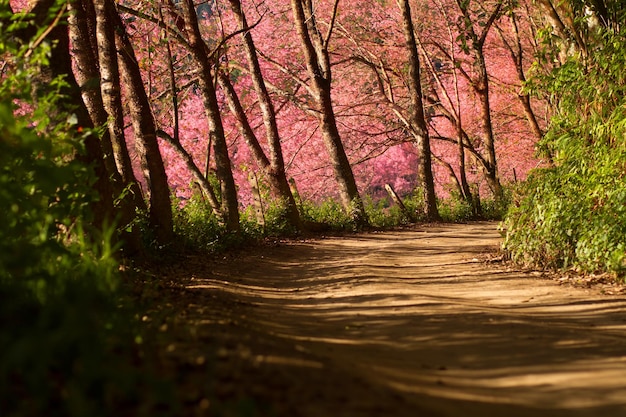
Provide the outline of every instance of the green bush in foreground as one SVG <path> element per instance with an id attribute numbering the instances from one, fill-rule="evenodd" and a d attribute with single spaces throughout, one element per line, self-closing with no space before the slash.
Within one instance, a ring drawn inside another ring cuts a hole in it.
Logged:
<path id="1" fill-rule="evenodd" d="M 3 415 L 26 416 L 104 416 L 140 398 L 133 385 L 140 377 L 128 362 L 134 343 L 128 318 L 119 308 L 117 263 L 106 236 L 102 236 L 99 243 L 91 243 L 84 239 L 80 220 L 88 216 L 86 204 L 90 198 L 88 170 L 67 154 L 56 154 L 61 141 L 70 140 L 59 124 L 53 138 L 45 137 L 28 126 L 25 120 L 14 119 L 11 102 L 4 98 L 0 99 L 0 206 L 7 208 L 0 223 L 0 332 L 0 407 Z"/>
<path id="2" fill-rule="evenodd" d="M 92 172 L 75 157 L 81 150 L 81 143 L 74 115 L 59 112 L 63 80 L 56 80 L 41 91 L 36 104 L 31 101 L 32 80 L 38 75 L 37 67 L 47 63 L 46 43 L 26 54 L 26 48 L 11 43 L 5 27 L 4 33 L 0 33 L 0 57 L 10 57 L 11 70 L 0 81 L 0 205 L 3 211 L 0 227 L 0 416 L 67 416 L 156 415 L 155 410 L 167 400 L 167 389 L 151 380 L 137 360 L 141 348 L 135 341 L 138 329 L 133 312 L 121 306 L 128 304 L 120 291 L 121 282 L 113 248 L 110 243 L 113 229 L 98 234 L 89 228 L 89 205 L 93 201 Z M 18 113 L 17 102 L 23 107 Z"/>

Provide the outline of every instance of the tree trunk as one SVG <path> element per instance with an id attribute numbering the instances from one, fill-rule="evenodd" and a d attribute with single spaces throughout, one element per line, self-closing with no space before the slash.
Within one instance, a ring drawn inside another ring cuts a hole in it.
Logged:
<path id="1" fill-rule="evenodd" d="M 287 211 L 287 219 L 290 225 L 296 228 L 300 228 L 300 218 L 297 206 L 293 195 L 291 192 L 286 176 L 281 148 L 279 139 L 278 144 L 279 161 L 276 162 L 274 150 L 270 148 L 270 159 L 265 153 L 258 140 L 255 132 L 250 123 L 233 85 L 230 80 L 229 75 L 221 71 L 218 74 L 218 82 L 225 96 L 228 105 L 232 114 L 236 120 L 241 135 L 249 147 L 256 162 L 266 175 L 274 197 L 278 198 L 283 206 Z"/>
<path id="2" fill-rule="evenodd" d="M 239 231 L 239 217 L 237 193 L 232 171 L 218 102 L 215 87 L 213 83 L 211 63 L 203 40 L 200 33 L 193 0 L 183 0 L 182 5 L 185 24 L 185 30 L 193 58 L 197 66 L 197 73 L 206 116 L 209 122 L 210 140 L 213 144 L 214 156 L 217 170 L 217 174 L 221 184 L 222 212 L 226 227 L 230 231 Z"/>
<path id="3" fill-rule="evenodd" d="M 573 49 L 584 57 L 588 55 L 587 45 L 580 30 L 581 16 L 575 16 L 571 1 L 551 0 L 538 0 L 539 6 L 544 11 L 543 15 L 553 28 L 553 33 L 555 37 L 560 39 L 561 45 L 559 57 L 563 64 Z"/>
<path id="4" fill-rule="evenodd" d="M 187 152 L 181 144 L 180 141 L 161 130 L 157 131 L 158 136 L 165 140 L 174 148 L 196 180 L 197 185 L 207 198 L 215 216 L 222 220 L 222 216 L 220 204 L 216 196 L 213 188 L 204 174 L 200 170 L 194 161 L 192 156 Z"/>
<path id="5" fill-rule="evenodd" d="M 68 24 L 69 34 L 71 41 L 71 52 L 76 63 L 75 78 L 80 87 L 84 103 L 95 126 L 104 126 L 107 122 L 107 118 L 99 88 L 100 75 L 98 67 L 98 60 L 96 54 L 95 18 L 93 14 L 93 6 L 90 1 L 75 0 L 69 3 Z M 116 193 L 122 193 L 122 179 L 115 164 L 110 136 L 107 132 L 99 139 L 104 157 L 104 163 Z M 90 7 L 92 14 L 88 11 Z"/>
<path id="6" fill-rule="evenodd" d="M 515 65 L 519 80 L 523 86 L 526 82 L 526 77 L 523 64 L 524 49 L 521 40 L 517 21 L 517 17 L 514 11 L 511 14 L 510 19 L 511 27 L 515 36 L 515 45 L 510 45 L 509 50 L 511 57 Z M 518 97 L 523 108 L 527 120 L 533 134 L 537 140 L 541 140 L 544 135 L 531 104 L 531 99 L 529 94 L 525 94 L 519 93 Z"/>
<path id="7" fill-rule="evenodd" d="M 86 0 L 69 2 L 70 12 L 68 18 L 68 24 L 75 66 L 75 73 L 78 82 L 81 86 L 82 96 L 94 126 L 105 126 L 110 122 L 99 86 L 101 74 L 99 70 L 105 68 L 105 64 L 99 63 L 95 53 L 97 48 L 96 35 L 96 22 L 95 11 L 91 2 Z M 114 200 L 120 198 L 118 205 L 118 220 L 120 224 L 121 236 L 125 243 L 124 249 L 126 254 L 135 254 L 143 251 L 140 232 L 137 226 L 133 227 L 130 232 L 126 232 L 127 225 L 134 223 L 137 208 L 142 209 L 146 207 L 138 184 L 130 169 L 131 178 L 122 176 L 115 159 L 116 152 L 112 143 L 112 132 L 109 128 L 100 136 L 100 144 L 104 157 L 104 163 L 111 181 Z M 130 165 L 130 159 L 125 144 L 123 151 L 127 156 Z M 126 186 L 130 192 L 126 193 Z"/>
<path id="8" fill-rule="evenodd" d="M 460 0 L 456 0 L 458 6 L 464 18 L 458 27 L 470 41 L 471 45 L 469 47 L 470 53 L 474 55 L 476 78 L 468 80 L 479 100 L 480 104 L 480 110 L 482 121 L 483 139 L 485 152 L 483 169 L 485 177 L 494 196 L 498 200 L 504 196 L 499 178 L 491 114 L 489 77 L 488 75 L 484 53 L 484 45 L 487 35 L 493 24 L 499 15 L 504 0 L 500 0 L 489 16 L 489 19 L 483 25 L 480 36 L 475 32 L 469 10 L 469 2 Z"/>
<path id="9" fill-rule="evenodd" d="M 307 2 L 308 8 L 306 16 L 302 0 L 291 0 L 291 5 L 297 32 L 300 39 L 305 57 L 308 71 L 311 78 L 322 136 L 330 158 L 339 187 L 339 192 L 344 208 L 350 215 L 357 227 L 367 226 L 368 222 L 363 203 L 356 184 L 351 166 L 344 149 L 337 126 L 331 95 L 331 83 L 332 77 L 328 49 L 328 43 L 332 27 L 329 30 L 327 37 L 323 39 L 317 27 L 314 13 L 310 10 L 311 4 Z"/>
<path id="10" fill-rule="evenodd" d="M 404 217 L 410 222 L 415 222 L 415 213 L 412 213 L 407 209 L 402 200 L 397 194 L 393 188 L 390 183 L 386 183 L 384 187 L 391 199 L 393 203 L 397 206 Z"/>
<path id="11" fill-rule="evenodd" d="M 52 46 L 48 65 L 40 69 L 40 76 L 33 80 L 34 95 L 45 92 L 47 85 L 56 78 L 62 76 L 67 84 L 60 92 L 68 99 L 58 102 L 62 106 L 61 111 L 74 113 L 77 118 L 78 125 L 87 129 L 92 128 L 93 124 L 81 95 L 80 89 L 72 70 L 69 35 L 67 26 L 61 22 L 54 24 L 46 37 Z M 99 230 L 113 223 L 113 190 L 104 161 L 104 157 L 98 138 L 95 134 L 87 134 L 84 140 L 85 150 L 85 155 L 78 156 L 88 165 L 93 168 L 96 181 L 94 186 L 100 198 L 92 204 L 94 216 L 94 227 Z M 34 21 L 15 35 L 24 42 L 29 42 L 37 34 L 38 30 L 51 24 L 50 10 L 54 10 L 55 0 L 41 0 L 31 3 L 32 7 L 30 11 L 34 17 Z M 63 8 L 58 13 L 64 13 Z"/>
<path id="12" fill-rule="evenodd" d="M 97 41 L 100 72 L 100 82 L 103 104 L 108 116 L 108 130 L 111 140 L 116 166 L 122 177 L 124 186 L 129 188 L 137 208 L 146 209 L 139 185 L 134 174 L 124 132 L 124 118 L 121 91 L 119 68 L 115 43 L 115 28 L 109 17 L 116 13 L 115 4 L 109 0 L 94 0 L 96 19 L 96 37 Z"/>
<path id="13" fill-rule="evenodd" d="M 498 171 L 494 140 L 490 101 L 489 82 L 483 55 L 481 49 L 479 66 L 479 81 L 474 90 L 479 98 L 484 140 L 486 169 L 485 170 L 485 176 L 490 187 L 496 199 L 502 198 L 502 189 L 499 178 Z"/>
<path id="14" fill-rule="evenodd" d="M 410 120 L 412 133 L 416 140 L 420 162 L 418 170 L 418 179 L 422 188 L 425 206 L 424 211 L 427 220 L 433 221 L 437 221 L 441 219 L 438 212 L 432 169 L 432 165 L 429 134 L 425 118 L 424 112 L 420 74 L 420 63 L 419 56 L 409 2 L 409 0 L 402 0 L 401 5 L 403 21 L 403 30 L 405 38 L 407 51 L 409 56 L 409 88 L 411 107 L 411 116 Z"/>
<path id="15" fill-rule="evenodd" d="M 296 228 L 300 228 L 300 218 L 297 205 L 291 192 L 285 171 L 285 166 L 274 106 L 269 94 L 264 80 L 259 62 L 255 45 L 244 13 L 242 9 L 240 0 L 229 0 L 231 7 L 239 21 L 240 28 L 244 31 L 242 35 L 250 72 L 263 118 L 269 150 L 269 159 L 257 157 L 257 161 L 267 175 L 275 197 L 278 197 L 285 206 L 289 223 Z M 256 139 L 255 135 L 248 140 Z"/>
<path id="16" fill-rule="evenodd" d="M 120 70 L 126 89 L 126 93 L 135 139 L 135 145 L 140 158 L 141 169 L 148 185 L 149 211 L 149 218 L 151 227 L 159 244 L 167 244 L 174 238 L 172 212 L 169 187 L 165 170 L 156 135 L 156 126 L 137 60 L 131 43 L 128 38 L 119 14 L 115 11 L 111 13 L 111 21 L 116 29 L 115 34 Z"/>

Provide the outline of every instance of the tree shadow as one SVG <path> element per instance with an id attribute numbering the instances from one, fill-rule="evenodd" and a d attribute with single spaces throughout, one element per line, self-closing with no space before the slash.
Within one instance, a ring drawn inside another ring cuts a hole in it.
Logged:
<path id="1" fill-rule="evenodd" d="M 531 278 L 524 274 L 486 266 L 473 258 L 498 243 L 493 228 L 483 232 L 484 227 L 440 226 L 425 233 L 374 234 L 273 248 L 262 254 L 248 254 L 234 264 L 217 266 L 208 274 L 198 273 L 186 291 L 230 298 L 241 304 L 241 321 L 255 331 L 295 347 L 324 365 L 324 370 L 337 369 L 401 395 L 404 401 L 442 415 L 511 416 L 579 416 L 622 415 L 626 414 L 626 389 L 623 385 L 626 369 L 626 299 L 596 296 L 573 289 L 574 295 L 564 299 L 555 283 Z"/>

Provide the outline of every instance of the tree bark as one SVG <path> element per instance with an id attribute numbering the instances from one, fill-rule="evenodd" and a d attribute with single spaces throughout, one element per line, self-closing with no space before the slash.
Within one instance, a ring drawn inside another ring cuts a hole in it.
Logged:
<path id="1" fill-rule="evenodd" d="M 107 67 L 104 63 L 99 63 L 96 54 L 97 50 L 96 17 L 92 2 L 87 0 L 69 2 L 70 11 L 68 19 L 68 24 L 75 66 L 75 74 L 78 82 L 81 86 L 82 96 L 94 126 L 105 126 L 110 123 L 109 116 L 105 107 L 106 93 L 104 99 L 99 87 L 101 75 L 100 69 Z M 127 255 L 139 253 L 143 250 L 140 232 L 137 226 L 132 227 L 130 231 L 126 231 L 128 225 L 134 223 L 137 208 L 145 210 L 146 206 L 138 184 L 130 167 L 130 177 L 122 175 L 116 160 L 116 154 L 123 152 L 126 156 L 130 166 L 130 159 L 125 144 L 123 149 L 115 151 L 112 139 L 113 133 L 110 129 L 106 129 L 99 138 L 104 157 L 104 161 L 112 186 L 114 200 L 120 198 L 117 205 L 121 239 L 125 242 L 124 249 Z"/>
<path id="2" fill-rule="evenodd" d="M 390 183 L 386 183 L 384 187 L 391 199 L 393 203 L 397 206 L 404 217 L 410 222 L 415 222 L 415 213 L 411 213 L 406 207 L 402 200 L 397 194 Z"/>
<path id="3" fill-rule="evenodd" d="M 115 28 L 109 17 L 116 13 L 115 4 L 109 0 L 94 0 L 96 19 L 96 34 L 100 72 L 100 83 L 103 105 L 108 117 L 108 130 L 111 140 L 116 165 L 125 186 L 129 187 L 138 208 L 145 209 L 145 202 L 142 197 L 140 188 L 134 174 L 124 132 L 124 119 L 121 90 L 119 67 L 115 42 Z"/>
<path id="4" fill-rule="evenodd" d="M 140 158 L 140 163 L 143 174 L 148 186 L 147 194 L 149 199 L 149 219 L 151 227 L 159 244 L 166 244 L 172 241 L 174 236 L 172 212 L 169 187 L 165 170 L 156 135 L 156 126 L 137 60 L 131 43 L 128 38 L 122 21 L 117 11 L 112 11 L 110 17 L 115 29 L 115 36 L 120 72 L 126 88 L 126 93 L 135 139 L 135 145 Z"/>
<path id="5" fill-rule="evenodd" d="M 239 217 L 237 193 L 232 171 L 231 164 L 215 88 L 213 83 L 211 63 L 203 40 L 200 33 L 193 0 L 182 0 L 182 7 L 186 33 L 193 58 L 197 67 L 197 74 L 206 116 L 209 122 L 210 140 L 213 144 L 214 156 L 216 164 L 217 174 L 221 184 L 222 212 L 226 227 L 230 231 L 239 231 Z"/>
<path id="6" fill-rule="evenodd" d="M 317 26 L 311 3 L 306 0 L 291 0 L 292 11 L 297 32 L 300 39 L 308 71 L 312 81 L 312 88 L 316 104 L 321 133 L 330 158 L 339 188 L 339 192 L 344 208 L 350 215 L 357 227 L 367 226 L 368 222 L 363 203 L 357 187 L 351 165 L 345 152 L 337 126 L 331 93 L 331 84 L 332 78 L 328 45 L 332 29 L 332 25 L 324 39 Z M 307 15 L 303 3 L 307 5 Z"/>
<path id="7" fill-rule="evenodd" d="M 538 0 L 539 6 L 543 9 L 545 18 L 549 22 L 553 29 L 554 35 L 560 39 L 562 43 L 559 56 L 561 62 L 564 62 L 574 49 L 584 57 L 588 56 L 587 45 L 580 31 L 580 22 L 574 14 L 571 4 L 572 2 L 549 0 Z"/>
<path id="8" fill-rule="evenodd" d="M 69 33 L 66 25 L 51 22 L 50 12 L 64 13 L 64 9 L 57 9 L 55 0 L 40 0 L 32 3 L 32 7 L 30 11 L 34 17 L 33 23 L 28 25 L 16 34 L 22 42 L 29 42 L 37 33 L 39 28 L 53 25 L 46 37 L 52 46 L 49 62 L 47 66 L 40 68 L 40 74 L 33 82 L 34 95 L 45 92 L 47 86 L 50 82 L 58 77 L 63 77 L 68 85 L 63 87 L 61 93 L 68 99 L 59 102 L 61 111 L 74 113 L 77 118 L 78 126 L 89 129 L 94 126 L 82 98 L 80 89 L 72 70 Z M 99 196 L 99 200 L 92 203 L 92 207 L 94 215 L 94 227 L 101 231 L 112 224 L 114 219 L 113 206 L 113 190 L 104 161 L 104 157 L 98 138 L 95 134 L 91 133 L 84 138 L 85 154 L 78 157 L 93 168 L 96 180 L 94 187 Z M 59 22 L 63 23 L 63 17 Z"/>
<path id="9" fill-rule="evenodd" d="M 285 206 L 287 213 L 287 219 L 292 226 L 298 228 L 300 227 L 300 218 L 297 205 L 290 189 L 285 170 L 285 166 L 276 117 L 275 109 L 264 80 L 255 46 L 246 17 L 242 9 L 240 0 L 229 0 L 231 7 L 239 21 L 240 28 L 243 32 L 244 47 L 254 88 L 259 101 L 269 149 L 269 158 L 263 158 L 255 152 L 257 161 L 267 176 L 275 197 L 279 198 Z M 248 137 L 247 141 L 256 140 L 256 134 Z M 236 115 L 237 119 L 249 125 L 249 123 Z M 242 129 L 250 132 L 254 131 L 242 125 Z"/>
<path id="10" fill-rule="evenodd" d="M 518 18 L 514 10 L 512 11 L 509 18 L 512 31 L 515 37 L 513 45 L 511 45 L 506 41 L 505 44 L 509 52 L 514 63 L 519 80 L 522 85 L 527 82 L 524 67 L 524 50 L 519 32 Z M 544 133 L 540 126 L 534 111 L 532 107 L 530 94 L 518 94 L 518 98 L 523 108 L 527 120 L 533 134 L 537 140 L 542 140 Z"/>
<path id="11" fill-rule="evenodd" d="M 71 52 L 76 64 L 74 73 L 77 82 L 80 86 L 83 100 L 87 108 L 92 121 L 95 126 L 104 126 L 107 122 L 107 117 L 99 87 L 100 81 L 100 75 L 97 54 L 95 27 L 95 19 L 93 5 L 90 1 L 74 0 L 69 3 L 68 25 L 71 42 Z M 113 149 L 109 133 L 105 132 L 100 139 L 100 142 L 104 156 L 104 163 L 110 177 L 116 193 L 121 192 L 122 179 L 118 171 L 113 154 Z"/>
<path id="12" fill-rule="evenodd" d="M 402 11 L 403 29 L 409 61 L 409 90 L 411 107 L 410 126 L 417 145 L 420 162 L 418 169 L 418 178 L 422 189 L 425 207 L 424 212 L 427 220 L 436 221 L 441 220 L 437 207 L 437 201 L 434 186 L 429 134 L 425 118 L 420 75 L 420 61 L 410 7 L 409 0 L 401 0 L 400 5 Z"/>
<path id="13" fill-rule="evenodd" d="M 455 0 L 464 20 L 459 24 L 459 29 L 470 42 L 469 51 L 474 57 L 475 63 L 474 67 L 477 74 L 475 78 L 468 80 L 474 91 L 479 99 L 485 152 L 484 157 L 485 164 L 483 172 L 495 199 L 502 199 L 503 193 L 498 171 L 491 114 L 490 95 L 490 85 L 484 52 L 484 44 L 488 33 L 499 14 L 504 0 L 500 0 L 483 26 L 480 36 L 475 32 L 469 9 L 469 2 L 461 0 Z"/>
<path id="14" fill-rule="evenodd" d="M 480 101 L 480 107 L 481 117 L 483 124 L 483 135 L 486 155 L 485 156 L 486 166 L 485 175 L 491 189 L 496 199 L 502 198 L 502 189 L 499 178 L 496 155 L 492 121 L 491 112 L 489 83 L 484 56 L 481 51 L 477 56 L 478 60 L 478 68 L 479 80 L 475 87 L 475 91 Z"/>
<path id="15" fill-rule="evenodd" d="M 184 148 L 179 141 L 162 130 L 158 130 L 157 135 L 168 142 L 175 150 L 184 162 L 185 164 L 196 180 L 197 185 L 207 198 L 215 216 L 222 220 L 221 208 L 220 204 L 216 196 L 213 188 L 204 174 L 200 170 L 193 160 L 193 158 Z"/>

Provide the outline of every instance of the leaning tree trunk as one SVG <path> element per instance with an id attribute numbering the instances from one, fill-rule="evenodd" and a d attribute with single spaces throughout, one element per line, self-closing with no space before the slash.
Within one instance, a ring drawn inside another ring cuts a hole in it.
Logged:
<path id="1" fill-rule="evenodd" d="M 513 61 L 521 84 L 523 85 L 527 82 L 523 62 L 524 50 L 519 32 L 516 13 L 512 12 L 509 20 L 515 37 L 515 44 L 510 46 L 509 50 Z M 536 140 L 542 140 L 544 133 L 540 125 L 531 104 L 531 98 L 529 94 L 519 92 L 518 97 L 524 110 L 526 118 Z"/>
<path id="2" fill-rule="evenodd" d="M 217 173 L 221 184 L 222 210 L 224 221 L 228 230 L 233 231 L 240 230 L 237 191 L 232 172 L 231 164 L 215 88 L 213 82 L 210 58 L 207 53 L 206 46 L 201 36 L 199 28 L 193 0 L 183 0 L 182 5 L 185 24 L 185 30 L 193 58 L 197 67 L 197 74 L 206 116 L 209 122 L 210 140 L 213 144 Z"/>
<path id="3" fill-rule="evenodd" d="M 262 73 L 256 49 L 246 17 L 242 9 L 240 0 L 229 0 L 231 7 L 238 19 L 244 43 L 244 47 L 254 88 L 258 98 L 266 134 L 269 150 L 269 158 L 264 158 L 259 155 L 256 159 L 263 169 L 267 176 L 275 197 L 279 198 L 285 206 L 289 223 L 296 228 L 300 227 L 300 218 L 297 205 L 290 188 L 286 173 L 284 160 L 274 106 L 266 86 Z M 254 134 L 249 139 L 258 142 Z M 250 128 L 248 132 L 254 132 Z M 245 123 L 249 124 L 246 119 Z"/>
<path id="4" fill-rule="evenodd" d="M 332 24 L 327 35 L 324 39 L 317 26 L 313 11 L 307 9 L 307 15 L 302 0 L 291 0 L 291 5 L 297 32 L 301 42 L 306 61 L 307 68 L 312 81 L 312 88 L 314 94 L 322 136 L 331 160 L 335 176 L 339 186 L 339 191 L 343 206 L 358 227 L 366 226 L 368 222 L 363 203 L 357 187 L 352 168 L 347 156 L 338 129 L 331 94 L 331 83 L 332 77 L 328 44 L 332 28 Z M 312 7 L 310 3 L 307 2 L 308 7 Z M 335 11 L 338 0 L 335 4 Z"/>
<path id="5" fill-rule="evenodd" d="M 424 112 L 420 74 L 420 63 L 419 56 L 412 19 L 410 6 L 408 0 L 402 0 L 401 4 L 403 23 L 403 28 L 409 59 L 409 87 L 411 107 L 411 115 L 410 120 L 412 133 L 416 139 L 420 163 L 418 170 L 418 179 L 422 187 L 425 207 L 424 212 L 427 220 L 433 221 L 437 221 L 441 219 L 437 208 L 437 202 L 434 185 L 430 144 L 430 139 L 426 122 Z"/>
<path id="6" fill-rule="evenodd" d="M 484 175 L 491 190 L 497 200 L 502 199 L 503 192 L 499 177 L 495 147 L 493 127 L 491 115 L 490 94 L 490 85 L 484 52 L 484 45 L 489 31 L 500 14 L 504 0 L 499 1 L 489 16 L 488 20 L 482 25 L 482 30 L 479 36 L 475 31 L 472 22 L 469 9 L 469 2 L 461 0 L 456 0 L 457 5 L 463 16 L 463 18 L 460 28 L 465 36 L 470 40 L 471 44 L 469 48 L 474 56 L 476 76 L 475 79 L 469 79 L 470 83 L 479 100 L 485 153 L 484 158 L 485 163 L 483 166 Z"/>
<path id="7" fill-rule="evenodd" d="M 214 215 L 221 220 L 222 216 L 220 204 L 216 196 L 213 188 L 206 176 L 202 173 L 193 159 L 192 155 L 185 149 L 177 138 L 172 136 L 161 130 L 157 131 L 157 135 L 169 143 L 185 164 L 195 179 L 199 188 L 204 194 L 208 200 Z"/>
<path id="8" fill-rule="evenodd" d="M 129 188 L 131 195 L 136 206 L 141 209 L 146 208 L 139 185 L 134 174 L 124 132 L 124 119 L 119 68 L 115 40 L 115 29 L 110 17 L 116 12 L 115 5 L 111 0 L 94 0 L 96 19 L 96 37 L 97 41 L 100 73 L 100 84 L 104 109 L 109 117 L 107 125 L 111 140 L 115 162 L 122 179 L 124 186 Z"/>
<path id="9" fill-rule="evenodd" d="M 148 186 L 147 192 L 149 199 L 149 218 L 151 227 L 155 233 L 155 237 L 160 244 L 165 244 L 171 242 L 174 236 L 173 229 L 173 221 L 169 187 L 165 170 L 156 135 L 156 125 L 133 47 L 128 38 L 122 21 L 117 11 L 112 11 L 110 16 L 112 23 L 116 28 L 115 35 L 120 69 L 126 90 L 126 95 L 133 129 L 135 136 L 135 145 L 140 157 L 140 165 Z"/>

